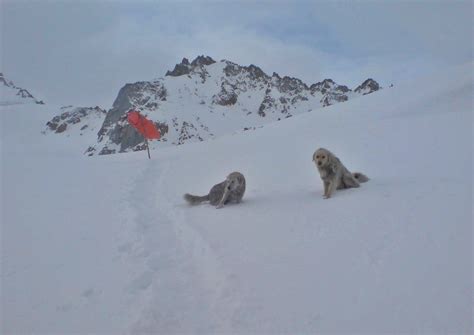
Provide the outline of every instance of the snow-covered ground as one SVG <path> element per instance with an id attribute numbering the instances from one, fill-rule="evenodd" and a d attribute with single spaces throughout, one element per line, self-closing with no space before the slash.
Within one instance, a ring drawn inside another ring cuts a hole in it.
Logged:
<path id="1" fill-rule="evenodd" d="M 471 333 L 473 320 L 472 243 L 473 70 L 474 62 L 390 89 L 274 123 L 252 132 L 226 136 L 214 140 L 152 151 L 151 161 L 144 152 L 86 158 L 82 154 L 82 142 L 40 134 L 57 108 L 35 105 L 4 106 L 1 111 L 1 194 L 1 333 L 6 334 L 33 333 L 150 333 L 251 334 L 288 333 Z M 365 172 L 372 179 L 358 189 L 339 191 L 330 199 L 322 199 L 322 184 L 310 157 L 318 146 L 332 150 L 350 170 Z M 218 209 L 208 205 L 189 207 L 182 199 L 183 193 L 204 194 L 234 169 L 244 173 L 248 181 L 243 203 Z"/>

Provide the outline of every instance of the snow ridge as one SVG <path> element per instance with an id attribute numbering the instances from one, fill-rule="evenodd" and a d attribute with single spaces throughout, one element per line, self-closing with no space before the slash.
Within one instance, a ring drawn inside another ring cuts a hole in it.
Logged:
<path id="1" fill-rule="evenodd" d="M 0 73 L 0 105 L 5 106 L 19 104 L 26 104 L 31 103 L 40 104 L 44 104 L 44 102 L 36 99 L 29 91 L 23 88 L 17 86 L 10 80 L 5 77 L 3 73 Z"/>

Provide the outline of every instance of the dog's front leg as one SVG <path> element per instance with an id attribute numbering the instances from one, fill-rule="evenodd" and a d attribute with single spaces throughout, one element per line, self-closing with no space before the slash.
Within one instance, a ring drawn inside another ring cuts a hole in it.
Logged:
<path id="1" fill-rule="evenodd" d="M 216 207 L 218 209 L 219 209 L 223 207 L 229 195 L 229 187 L 226 185 L 224 189 L 224 192 L 222 197 L 219 203 Z"/>
<path id="2" fill-rule="evenodd" d="M 326 198 L 327 196 L 329 184 L 330 183 L 324 180 L 323 181 L 324 189 L 324 193 L 323 197 Z"/>
<path id="3" fill-rule="evenodd" d="M 327 190 L 325 195 L 324 198 L 326 199 L 330 198 L 333 193 L 335 189 L 335 184 L 337 184 L 333 181 L 329 181 L 331 182 L 328 182 Z"/>
<path id="4" fill-rule="evenodd" d="M 327 191 L 325 197 L 323 198 L 327 199 L 330 198 L 336 189 L 338 184 L 339 176 L 336 174 L 328 183 Z"/>

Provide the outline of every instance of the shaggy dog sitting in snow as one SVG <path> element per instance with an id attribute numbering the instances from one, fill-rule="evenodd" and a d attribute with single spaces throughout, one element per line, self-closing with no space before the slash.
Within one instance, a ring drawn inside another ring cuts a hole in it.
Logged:
<path id="1" fill-rule="evenodd" d="M 199 196 L 193 195 L 186 193 L 183 198 L 191 205 L 195 205 L 205 201 L 209 201 L 211 205 L 216 206 L 216 208 L 222 208 L 224 204 L 231 203 L 239 203 L 243 196 L 245 191 L 246 185 L 245 177 L 239 172 L 233 172 L 228 175 L 226 179 L 222 182 L 213 186 L 208 194 L 204 196 Z"/>
<path id="2" fill-rule="evenodd" d="M 319 172 L 324 185 L 324 198 L 330 198 L 335 190 L 338 189 L 355 188 L 360 186 L 360 183 L 366 182 L 370 179 L 363 174 L 358 172 L 351 173 L 348 170 L 336 156 L 328 150 L 323 148 L 320 148 L 313 153 L 313 160 Z"/>

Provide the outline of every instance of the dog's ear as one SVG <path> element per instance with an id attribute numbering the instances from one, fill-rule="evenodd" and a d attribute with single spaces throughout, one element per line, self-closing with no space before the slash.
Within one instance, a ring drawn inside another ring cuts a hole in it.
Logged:
<path id="1" fill-rule="evenodd" d="M 316 160 L 317 151 L 316 151 L 313 153 L 312 160 L 314 163 Z"/>

